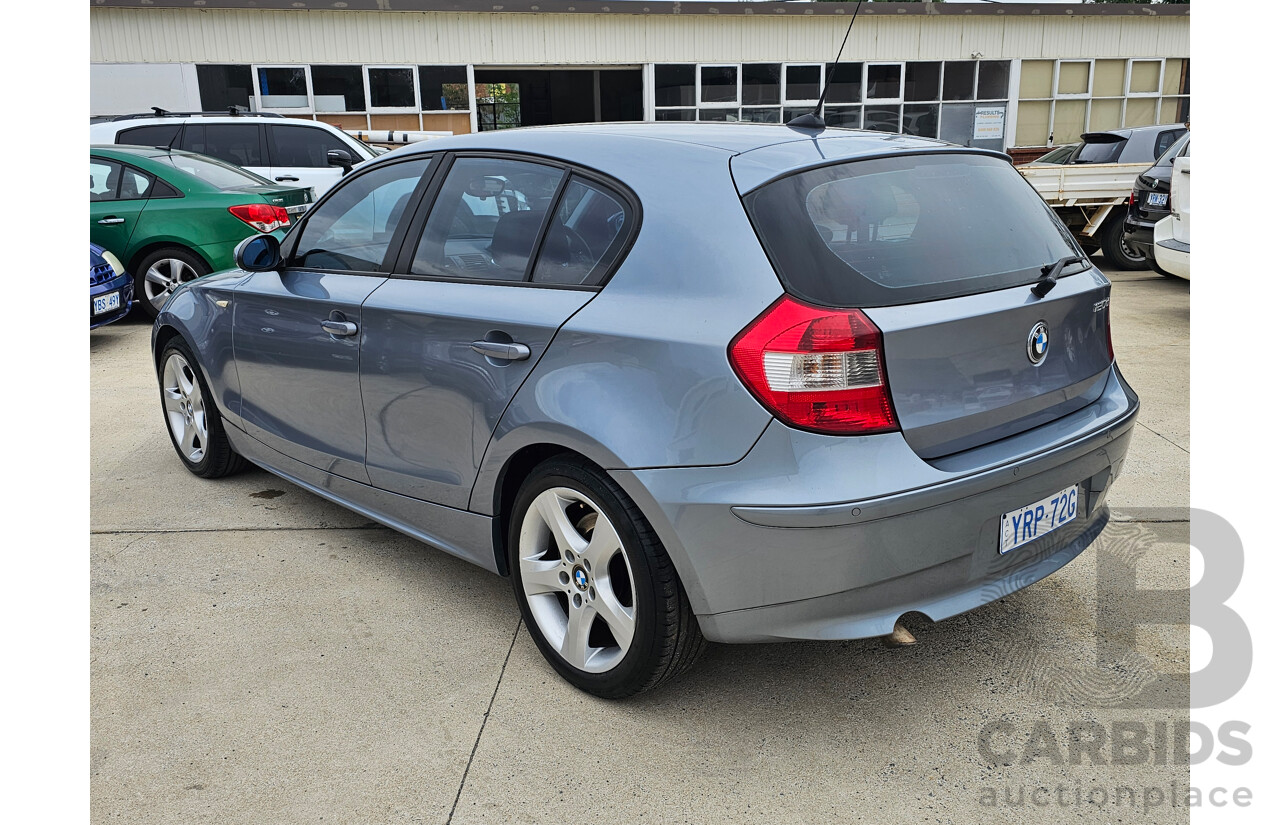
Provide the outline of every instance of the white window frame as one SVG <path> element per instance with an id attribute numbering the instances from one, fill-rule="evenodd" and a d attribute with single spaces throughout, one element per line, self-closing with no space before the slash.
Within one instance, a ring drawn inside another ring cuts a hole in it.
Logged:
<path id="1" fill-rule="evenodd" d="M 366 99 L 366 110 L 370 115 L 379 114 L 422 114 L 417 64 L 363 64 L 362 69 Z M 413 87 L 413 105 L 408 107 L 375 107 L 372 100 L 370 70 L 397 70 L 406 69 L 410 71 Z"/>
<path id="2" fill-rule="evenodd" d="M 788 70 L 793 67 L 798 68 L 817 68 L 819 73 L 819 81 L 818 85 L 819 97 L 824 92 L 826 80 L 826 69 L 823 63 L 782 63 L 781 88 L 781 106 L 812 106 L 817 104 L 818 98 L 790 98 L 789 90 Z"/>
<path id="3" fill-rule="evenodd" d="M 472 64 L 423 63 L 414 66 L 415 84 L 415 98 L 422 114 L 426 115 L 457 114 L 471 113 L 475 111 L 474 81 L 474 69 Z M 422 67 L 433 68 L 464 68 L 466 75 L 466 84 L 468 88 L 468 101 L 470 108 L 466 109 L 426 109 L 421 98 L 421 79 L 419 71 Z"/>
<path id="4" fill-rule="evenodd" d="M 863 65 L 862 86 L 862 105 L 887 105 L 895 103 L 902 104 L 905 91 L 905 61 L 864 61 Z M 880 98 L 870 99 L 869 94 L 869 77 L 872 67 L 879 66 L 897 66 L 899 71 L 899 90 L 896 98 Z"/>
<path id="5" fill-rule="evenodd" d="M 697 63 L 696 67 L 695 80 L 695 109 L 737 109 L 741 107 L 742 91 L 742 63 Z M 735 100 L 731 102 L 702 102 L 702 78 L 701 73 L 703 68 L 734 68 L 736 73 L 736 85 Z M 689 107 L 662 107 L 672 109 L 684 109 Z"/>
<path id="6" fill-rule="evenodd" d="M 251 74 L 255 101 L 260 112 L 285 114 L 303 114 L 314 115 L 315 111 L 313 89 L 311 75 L 310 64 L 251 64 Z M 282 69 L 294 70 L 299 68 L 303 69 L 305 79 L 307 103 L 306 107 L 268 107 L 264 105 L 264 97 L 261 91 L 259 75 L 259 70 Z"/>
<path id="7" fill-rule="evenodd" d="M 1092 93 L 1095 74 L 1094 59 L 1057 59 L 1054 64 L 1053 85 L 1053 100 L 1076 100 L 1092 98 Z M 1089 73 L 1087 87 L 1085 93 L 1060 93 L 1059 88 L 1061 67 L 1064 63 L 1077 64 L 1087 64 Z"/>
<path id="8" fill-rule="evenodd" d="M 1146 98 L 1162 96 L 1165 68 L 1165 58 L 1133 58 L 1126 61 L 1125 83 L 1124 87 L 1125 91 L 1124 97 Z M 1159 72 L 1155 92 L 1135 92 L 1131 90 L 1131 82 L 1133 65 L 1140 62 L 1159 62 Z"/>

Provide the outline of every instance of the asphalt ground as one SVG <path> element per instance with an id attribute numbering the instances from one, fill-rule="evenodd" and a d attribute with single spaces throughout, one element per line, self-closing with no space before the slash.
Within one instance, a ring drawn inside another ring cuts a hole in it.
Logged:
<path id="1" fill-rule="evenodd" d="M 554 675 L 523 628 L 509 583 L 255 469 L 220 482 L 195 479 L 180 464 L 165 432 L 149 352 L 149 325 L 136 317 L 91 333 L 91 809 L 93 822 L 184 823 L 771 822 L 1186 822 L 1187 765 L 1177 763 L 1178 728 L 1188 720 L 1189 625 L 1138 624 L 1136 589 L 1158 590 L 1154 604 L 1189 616 L 1189 284 L 1148 273 L 1110 273 L 1116 358 L 1144 402 L 1124 472 L 1110 494 L 1114 519 L 1093 547 L 1052 577 L 958 618 L 912 624 L 918 645 L 891 649 L 876 641 L 712 647 L 692 673 L 658 691 L 621 703 L 582 695 Z"/>

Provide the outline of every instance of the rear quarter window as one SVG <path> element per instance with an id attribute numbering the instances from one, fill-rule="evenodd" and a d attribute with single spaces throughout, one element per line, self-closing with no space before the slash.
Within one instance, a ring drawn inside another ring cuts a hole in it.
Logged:
<path id="1" fill-rule="evenodd" d="M 1036 192 L 1006 160 L 979 154 L 949 153 L 851 161 L 805 171 L 772 182 L 746 195 L 744 205 L 787 292 L 818 305 L 849 307 L 875 307 L 927 301 L 1032 283 L 1040 277 L 1042 267 L 1079 251 L 1073 239 Z"/>

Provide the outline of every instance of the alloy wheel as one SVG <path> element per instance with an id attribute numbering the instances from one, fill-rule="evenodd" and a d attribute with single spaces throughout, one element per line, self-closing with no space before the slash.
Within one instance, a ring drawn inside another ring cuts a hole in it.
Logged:
<path id="1" fill-rule="evenodd" d="M 182 456 L 192 464 L 199 464 L 204 458 L 209 439 L 205 406 L 199 382 L 193 369 L 181 354 L 175 352 L 170 354 L 164 365 L 162 376 L 162 394 L 167 423 Z"/>
<path id="2" fill-rule="evenodd" d="M 171 293 L 184 283 L 195 279 L 199 276 L 191 265 L 177 258 L 163 258 L 153 263 L 146 271 L 144 277 L 144 291 L 147 299 L 157 311 L 162 307 Z"/>
<path id="3" fill-rule="evenodd" d="M 616 529 L 598 505 L 582 493 L 566 487 L 555 487 L 541 492 L 528 507 L 520 528 L 518 552 L 521 582 L 530 612 L 546 642 L 572 667 L 591 673 L 603 673 L 617 666 L 627 654 L 636 631 L 636 594 L 631 565 Z"/>

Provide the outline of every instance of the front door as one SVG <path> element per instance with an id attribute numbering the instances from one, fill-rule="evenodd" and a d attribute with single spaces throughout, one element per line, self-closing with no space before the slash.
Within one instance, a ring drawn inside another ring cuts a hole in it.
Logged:
<path id="1" fill-rule="evenodd" d="M 236 364 L 242 391 L 241 414 L 249 434 L 291 458 L 340 476 L 367 483 L 364 467 L 365 428 L 359 378 L 366 322 L 361 305 L 385 281 L 388 262 L 398 248 L 404 217 L 420 191 L 430 158 L 415 158 L 378 167 L 350 179 L 334 196 L 308 213 L 295 238 L 287 241 L 285 266 L 279 271 L 254 273 L 235 289 L 234 340 Z"/>
<path id="2" fill-rule="evenodd" d="M 486 447 L 504 411 L 561 326 L 596 294 L 590 287 L 619 252 L 627 214 L 620 198 L 603 188 L 554 166 L 500 157 L 462 157 L 453 162 L 421 232 L 413 227 L 400 262 L 408 275 L 393 275 L 364 303 L 365 331 L 361 387 L 366 413 L 368 440 L 366 461 L 371 483 L 382 489 L 457 508 L 465 508 Z"/>

